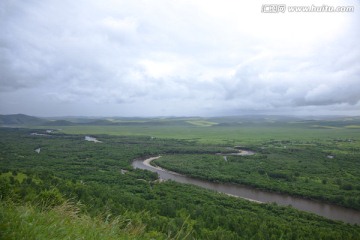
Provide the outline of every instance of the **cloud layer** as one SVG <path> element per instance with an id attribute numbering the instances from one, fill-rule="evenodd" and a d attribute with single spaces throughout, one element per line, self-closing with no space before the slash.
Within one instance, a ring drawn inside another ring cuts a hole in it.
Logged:
<path id="1" fill-rule="evenodd" d="M 5 0 L 0 3 L 0 113 L 20 112 L 39 115 L 210 115 L 255 113 L 356 114 L 360 108 L 360 30 L 358 26 L 360 18 L 358 1 L 332 1 L 332 5 L 350 5 L 355 7 L 355 13 L 293 13 L 269 14 L 261 13 L 262 2 L 246 4 L 231 0 L 219 1 L 167 1 L 163 0 L 147 1 L 143 0 L 125 1 L 15 1 Z M 303 1 L 297 5 L 315 4 Z"/>

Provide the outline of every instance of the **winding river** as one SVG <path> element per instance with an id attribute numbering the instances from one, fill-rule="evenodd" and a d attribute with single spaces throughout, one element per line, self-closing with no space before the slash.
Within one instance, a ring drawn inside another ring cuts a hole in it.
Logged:
<path id="1" fill-rule="evenodd" d="M 352 224 L 360 224 L 360 211 L 350 209 L 334 205 L 287 195 L 256 189 L 249 187 L 240 185 L 220 183 L 216 183 L 198 179 L 187 176 L 158 167 L 152 166 L 150 162 L 160 157 L 153 157 L 143 160 L 134 160 L 132 164 L 133 168 L 145 169 L 159 174 L 160 179 L 171 180 L 181 183 L 190 184 L 198 186 L 230 195 L 261 203 L 270 203 L 274 202 L 280 205 L 288 206 L 290 205 L 295 208 L 304 211 L 311 212 L 330 219 L 337 220 Z"/>

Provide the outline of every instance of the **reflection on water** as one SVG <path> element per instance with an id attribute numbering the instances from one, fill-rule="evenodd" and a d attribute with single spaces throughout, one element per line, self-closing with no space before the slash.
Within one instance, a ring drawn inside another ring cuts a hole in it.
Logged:
<path id="1" fill-rule="evenodd" d="M 158 173 L 160 178 L 166 180 L 170 179 L 180 183 L 191 184 L 212 190 L 258 202 L 269 203 L 275 202 L 280 205 L 288 206 L 290 205 L 295 208 L 301 210 L 314 213 L 327 218 L 335 220 L 339 220 L 353 224 L 360 224 L 360 212 L 342 207 L 301 198 L 270 192 L 239 185 L 215 183 L 197 179 L 168 171 L 144 164 L 144 160 L 135 160 L 132 164 L 134 168 L 146 169 Z"/>

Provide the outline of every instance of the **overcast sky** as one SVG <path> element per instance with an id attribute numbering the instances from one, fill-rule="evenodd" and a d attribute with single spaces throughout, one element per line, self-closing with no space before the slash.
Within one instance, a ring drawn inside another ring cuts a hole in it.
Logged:
<path id="1" fill-rule="evenodd" d="M 340 13 L 290 13 L 261 13 L 262 5 L 270 2 L 258 0 L 247 3 L 237 0 L 113 0 L 60 0 L 0 0 L 0 114 L 22 113 L 39 116 L 62 116 L 66 115 L 103 116 L 200 116 L 258 114 L 304 114 L 308 115 L 329 114 L 360 115 L 360 1 L 274 1 L 279 4 L 303 5 L 354 6 L 354 12 Z"/>

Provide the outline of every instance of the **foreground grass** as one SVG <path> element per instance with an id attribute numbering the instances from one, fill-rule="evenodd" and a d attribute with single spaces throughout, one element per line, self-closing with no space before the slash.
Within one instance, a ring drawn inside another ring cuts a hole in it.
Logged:
<path id="1" fill-rule="evenodd" d="M 80 210 L 76 205 L 70 202 L 66 202 L 60 205 L 50 209 L 43 209 L 30 205 L 17 206 L 12 203 L 3 203 L 0 203 L 0 238 L 3 239 L 74 239 L 101 239 L 105 240 L 110 239 L 148 239 L 152 237 L 161 238 L 161 234 L 154 233 L 150 233 L 145 234 L 145 225 L 140 223 L 133 223 L 130 219 L 125 216 L 111 217 L 110 215 L 104 216 L 91 217 L 85 214 L 79 214 Z"/>

